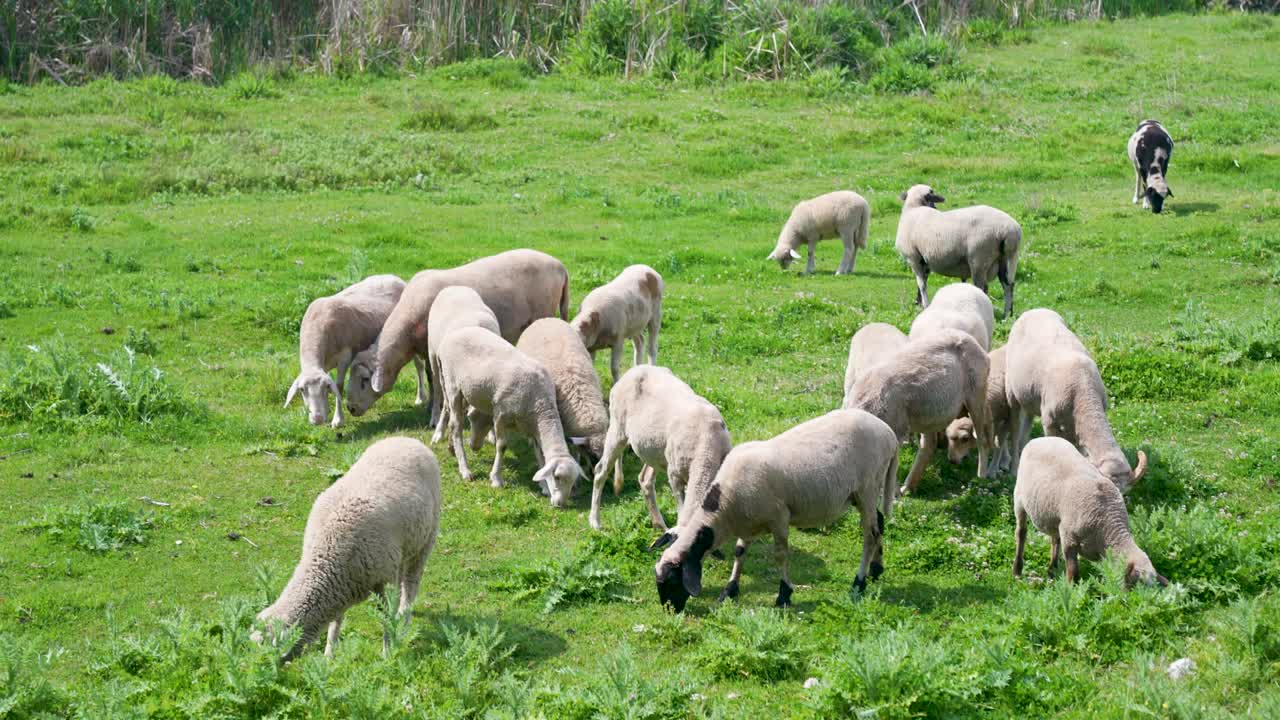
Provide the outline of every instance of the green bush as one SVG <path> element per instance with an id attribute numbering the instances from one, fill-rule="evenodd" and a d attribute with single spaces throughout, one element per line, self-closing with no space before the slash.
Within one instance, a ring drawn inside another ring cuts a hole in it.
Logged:
<path id="1" fill-rule="evenodd" d="M 1098 353 L 1096 359 L 1101 376 L 1109 394 L 1121 400 L 1205 400 L 1214 397 L 1217 391 L 1237 385 L 1237 379 L 1232 372 L 1218 365 L 1187 354 L 1144 350 L 1108 351 Z"/>
<path id="2" fill-rule="evenodd" d="M 622 575 L 614 568 L 581 553 L 571 553 L 557 561 L 548 562 L 536 568 L 518 573 L 515 577 L 497 584 L 498 589 L 514 591 L 513 601 L 536 597 L 542 601 L 544 614 L 573 604 L 631 600 L 624 593 L 626 586 Z"/>
<path id="3" fill-rule="evenodd" d="M 735 604 L 726 604 L 718 607 L 706 621 L 703 639 L 696 652 L 698 666 L 719 679 L 758 679 L 767 682 L 775 682 L 800 676 L 807 664 L 807 650 L 798 639 L 795 624 L 785 613 L 766 608 L 741 609 Z"/>
<path id="4" fill-rule="evenodd" d="M 266 76 L 250 72 L 242 72 L 234 77 L 226 84 L 226 88 L 233 98 L 244 100 L 279 98 L 281 94 L 272 81 Z"/>
<path id="5" fill-rule="evenodd" d="M 1136 540 L 1151 558 L 1156 567 L 1172 580 L 1182 584 L 1196 597 L 1203 600 L 1218 601 L 1262 590 L 1280 580 L 1280 538 L 1246 530 L 1238 524 L 1224 525 L 1224 520 L 1212 508 L 1201 505 L 1188 508 L 1138 507 L 1130 515 Z"/>
<path id="6" fill-rule="evenodd" d="M 400 125 L 402 129 L 413 131 L 439 131 L 462 132 L 491 129 L 497 126 L 497 122 L 492 116 L 474 111 L 459 111 L 441 102 L 433 101 L 423 105 L 402 121 Z"/>
<path id="7" fill-rule="evenodd" d="M 27 530 L 55 539 L 64 541 L 79 549 L 100 553 L 119 550 L 130 545 L 145 545 L 149 531 L 154 527 L 154 522 L 150 515 L 134 508 L 122 501 L 110 502 L 94 502 L 63 509 L 47 510 L 41 518 L 32 520 L 25 525 Z"/>

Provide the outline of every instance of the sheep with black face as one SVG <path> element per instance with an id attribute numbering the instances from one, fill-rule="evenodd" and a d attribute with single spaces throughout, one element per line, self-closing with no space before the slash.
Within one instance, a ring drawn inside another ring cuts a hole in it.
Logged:
<path id="1" fill-rule="evenodd" d="M 1166 181 L 1168 165 L 1173 149 L 1173 142 L 1170 135 L 1157 120 L 1143 120 L 1130 138 L 1128 144 L 1128 156 L 1135 169 L 1136 179 L 1133 200 L 1135 204 L 1141 200 L 1143 209 L 1148 208 L 1155 214 L 1161 213 L 1165 199 L 1174 196 Z"/>
<path id="2" fill-rule="evenodd" d="M 689 597 L 700 595 L 703 557 L 727 541 L 736 540 L 733 571 L 720 599 L 737 597 L 746 549 L 754 538 L 767 532 L 773 535 L 776 562 L 780 565 L 781 579 L 775 605 L 788 606 L 794 589 L 788 570 L 788 536 L 790 527 L 822 527 L 836 521 L 854 504 L 859 509 L 863 534 L 862 560 L 853 586 L 858 592 L 865 590 L 867 577 L 876 578 L 882 574 L 882 532 L 895 498 L 898 462 L 898 438 L 885 422 L 862 410 L 838 410 L 801 424 L 767 441 L 742 443 L 729 453 L 700 504 L 675 530 L 666 532 L 654 546 L 669 545 L 654 568 L 660 602 L 682 612 Z"/>

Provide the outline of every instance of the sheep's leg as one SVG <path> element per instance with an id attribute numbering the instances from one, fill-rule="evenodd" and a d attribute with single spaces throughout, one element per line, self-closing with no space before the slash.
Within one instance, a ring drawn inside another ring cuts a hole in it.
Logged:
<path id="1" fill-rule="evenodd" d="M 841 233 L 841 237 L 844 247 L 844 251 L 841 262 L 836 272 L 836 275 L 850 274 L 853 273 L 856 260 L 857 248 L 853 237 L 848 236 L 844 233 Z"/>
<path id="2" fill-rule="evenodd" d="M 338 643 L 340 629 L 344 613 L 339 613 L 335 619 L 329 624 L 324 655 L 331 658 Z"/>
<path id="3" fill-rule="evenodd" d="M 920 447 L 904 485 L 900 490 L 900 494 L 914 492 L 928 465 L 937 444 L 937 437 L 936 433 L 929 432 L 921 434 Z"/>
<path id="4" fill-rule="evenodd" d="M 685 519 L 684 510 L 684 506 L 688 481 L 688 467 L 683 470 L 679 470 L 677 465 L 669 462 L 667 473 L 669 485 L 676 500 L 677 506 L 677 526 L 681 525 Z"/>
<path id="5" fill-rule="evenodd" d="M 1015 558 L 1013 564 L 1013 576 L 1020 579 L 1023 570 L 1025 545 L 1027 536 L 1027 518 L 1025 510 L 1020 507 L 1015 507 L 1015 516 L 1016 522 L 1015 539 L 1016 545 Z"/>
<path id="6" fill-rule="evenodd" d="M 1048 567 L 1048 577 L 1052 578 L 1056 574 L 1058 565 L 1061 557 L 1061 542 L 1058 534 L 1056 531 L 1050 534 L 1051 548 L 1051 556 L 1050 563 Z"/>
<path id="7" fill-rule="evenodd" d="M 645 499 L 652 526 L 657 529 L 665 532 L 668 528 L 657 504 L 656 497 L 656 469 L 652 466 L 646 464 L 642 469 L 638 479 Z"/>
<path id="8" fill-rule="evenodd" d="M 624 341 L 621 337 L 611 346 L 611 354 L 610 361 L 612 377 L 615 383 L 619 380 L 621 359 L 624 348 Z"/>
<path id="9" fill-rule="evenodd" d="M 492 487 L 497 488 L 504 487 L 502 476 L 503 457 L 506 447 L 508 433 L 503 428 L 501 420 L 498 416 L 494 416 L 493 429 L 495 437 L 495 457 L 493 467 L 490 476 Z M 541 459 L 539 461 L 539 468 L 542 464 Z"/>
<path id="10" fill-rule="evenodd" d="M 443 406 L 443 390 L 441 383 L 437 382 L 432 384 L 429 390 L 427 401 L 429 412 L 429 426 L 435 426 L 439 424 Z M 431 360 L 432 375 L 437 378 L 442 376 L 440 365 L 438 360 Z"/>
<path id="11" fill-rule="evenodd" d="M 1010 408 L 1012 420 L 1010 448 L 1010 473 L 1016 476 L 1018 469 L 1021 452 L 1025 445 L 1030 431 L 1031 418 L 1029 413 L 1020 404 Z"/>
<path id="12" fill-rule="evenodd" d="M 622 433 L 620 422 L 615 421 L 610 423 L 606 434 L 601 458 L 597 463 L 594 470 L 591 506 L 589 517 L 589 522 L 592 528 L 597 530 L 601 529 L 600 514 L 600 507 L 605 478 L 612 465 L 617 475 L 621 475 L 621 459 L 626 447 L 626 440 Z M 615 485 L 621 485 L 619 480 Z"/>
<path id="13" fill-rule="evenodd" d="M 868 575 L 872 573 L 872 561 L 878 552 L 882 531 L 881 527 L 882 517 L 874 497 L 859 502 L 860 522 L 863 533 L 863 544 L 861 561 L 852 588 L 853 593 L 860 594 L 865 593 Z M 882 568 L 873 574 L 877 576 L 882 572 Z"/>
<path id="14" fill-rule="evenodd" d="M 644 364 L 644 338 L 642 329 L 636 336 L 631 339 L 633 347 L 633 366 L 638 366 Z"/>
<path id="15" fill-rule="evenodd" d="M 467 410 L 467 418 L 471 433 L 469 446 L 474 451 L 479 451 L 489 437 L 494 434 L 493 425 L 493 419 L 488 415 L 477 410 L 470 406 Z"/>
<path id="16" fill-rule="evenodd" d="M 778 526 L 773 529 L 775 562 L 779 565 L 781 577 L 778 594 L 775 600 L 775 607 L 787 607 L 791 605 L 791 597 L 795 587 L 789 579 L 789 548 L 788 544 L 789 518 L 782 518 Z"/>
<path id="17" fill-rule="evenodd" d="M 439 414 L 435 419 L 434 431 L 431 440 L 432 445 L 436 444 L 442 440 L 448 427 L 450 427 L 451 417 L 451 407 L 441 402 Z"/>
<path id="18" fill-rule="evenodd" d="M 718 599 L 719 602 L 737 598 L 740 592 L 740 580 L 744 564 L 745 555 L 751 540 L 739 538 L 735 544 L 734 553 L 734 562 L 729 580 Z"/>
<path id="19" fill-rule="evenodd" d="M 345 423 L 345 416 L 343 412 L 344 403 L 343 400 L 346 380 L 348 371 L 353 355 L 349 351 L 344 353 L 337 366 L 336 381 L 336 385 L 335 408 L 334 417 L 331 423 L 331 427 L 336 428 Z"/>
<path id="20" fill-rule="evenodd" d="M 1136 178 L 1134 195 L 1132 201 L 1133 204 L 1138 204 L 1143 194 L 1142 185 L 1142 177 L 1140 172 L 1135 169 L 1135 174 Z"/>
<path id="21" fill-rule="evenodd" d="M 657 365 L 658 347 L 658 337 L 661 323 L 660 316 L 656 314 L 650 321 L 648 327 L 648 349 L 649 365 Z"/>
<path id="22" fill-rule="evenodd" d="M 917 302 L 922 308 L 928 308 L 928 303 L 927 284 L 929 272 L 926 268 L 922 267 L 913 268 L 916 279 L 918 291 Z"/>
<path id="23" fill-rule="evenodd" d="M 1065 550 L 1066 576 L 1069 583 L 1074 584 L 1078 581 L 1079 574 L 1078 561 L 1078 550 L 1073 546 L 1068 546 Z"/>
<path id="24" fill-rule="evenodd" d="M 430 395 L 427 391 L 426 367 L 422 358 L 415 354 L 413 357 L 413 362 L 415 367 L 417 383 L 417 388 L 415 401 L 415 405 L 421 406 L 427 403 L 431 400 Z"/>
<path id="25" fill-rule="evenodd" d="M 466 401 L 461 393 L 455 393 L 451 400 L 450 419 L 449 429 L 451 437 L 451 446 L 458 463 L 460 476 L 465 480 L 470 481 L 472 476 L 467 463 L 462 438 L 462 421 L 465 411 Z"/>
<path id="26" fill-rule="evenodd" d="M 815 272 L 816 262 L 816 246 L 818 238 L 814 236 L 808 239 L 808 247 L 807 260 L 805 274 L 811 275 Z"/>

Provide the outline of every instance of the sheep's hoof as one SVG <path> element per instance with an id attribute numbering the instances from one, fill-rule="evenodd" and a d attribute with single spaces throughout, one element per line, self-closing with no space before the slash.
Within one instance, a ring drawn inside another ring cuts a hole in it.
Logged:
<path id="1" fill-rule="evenodd" d="M 869 569 L 869 576 L 872 581 L 877 580 L 882 576 L 884 569 L 883 565 L 879 562 L 871 562 Z"/>
<path id="2" fill-rule="evenodd" d="M 500 488 L 504 486 L 504 483 L 501 476 L 490 476 L 491 483 L 491 487 L 496 488 Z"/>
<path id="3" fill-rule="evenodd" d="M 791 606 L 791 598 L 793 590 L 789 584 L 784 580 L 780 580 L 779 590 L 775 602 L 775 607 L 784 608 Z"/>
<path id="4" fill-rule="evenodd" d="M 897 496 L 901 498 L 909 493 L 910 488 L 905 484 L 899 488 Z"/>
<path id="5" fill-rule="evenodd" d="M 740 589 L 739 582 L 735 580 L 728 583 L 723 590 L 718 599 L 718 602 L 723 602 L 727 600 L 736 600 L 739 595 Z"/>
<path id="6" fill-rule="evenodd" d="M 851 591 L 855 596 L 859 596 L 865 593 L 867 584 L 867 581 L 865 577 L 856 577 L 852 585 Z"/>

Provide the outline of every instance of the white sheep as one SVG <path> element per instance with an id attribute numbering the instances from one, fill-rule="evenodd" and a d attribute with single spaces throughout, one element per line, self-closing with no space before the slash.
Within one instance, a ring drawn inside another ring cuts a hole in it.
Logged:
<path id="1" fill-rule="evenodd" d="M 367 369 L 371 396 L 362 398 L 371 405 L 373 400 L 389 391 L 401 369 L 415 356 L 425 357 L 429 351 L 428 322 L 431 307 L 438 293 L 448 286 L 464 286 L 474 289 L 497 318 L 503 339 L 513 344 L 524 329 L 536 319 L 558 316 L 567 320 L 569 301 L 569 280 L 567 271 L 561 262 L 550 255 L 529 249 L 518 249 L 483 258 L 450 270 L 424 270 L 413 277 L 383 327 L 372 362 Z"/>
<path id="2" fill-rule="evenodd" d="M 540 467 L 533 479 L 550 498 L 553 507 L 567 507 L 575 481 L 583 472 L 568 450 L 556 402 L 555 385 L 547 369 L 500 337 L 478 327 L 463 327 L 448 334 L 437 349 L 452 450 L 456 456 L 462 479 L 472 479 L 462 444 L 462 420 L 468 404 L 491 421 L 495 440 L 495 459 L 490 478 L 494 488 L 504 485 L 501 473 L 508 433 L 514 429 L 534 441 Z M 445 430 L 445 422 L 437 425 L 433 442 L 439 442 Z M 472 426 L 473 442 L 477 428 Z"/>
<path id="3" fill-rule="evenodd" d="M 1126 561 L 1125 584 L 1130 587 L 1136 583 L 1168 585 L 1168 581 L 1156 571 L 1147 554 L 1136 545 L 1131 534 L 1124 498 L 1112 480 L 1102 474 L 1065 439 L 1043 436 L 1028 443 L 1021 456 L 1013 498 L 1016 527 L 1016 551 L 1013 569 L 1014 577 L 1021 577 L 1028 520 L 1051 540 L 1050 576 L 1055 572 L 1060 555 L 1065 555 L 1067 580 L 1073 584 L 1079 577 L 1078 556 L 1097 562 L 1107 550 L 1118 554 Z"/>
<path id="4" fill-rule="evenodd" d="M 956 330 L 944 329 L 909 342 L 893 355 L 861 374 L 844 406 L 865 410 L 885 421 L 893 430 L 900 442 L 906 442 L 914 432 L 921 434 L 920 447 L 902 490 L 906 492 L 914 491 L 927 466 L 938 441 L 938 435 L 954 420 L 966 412 L 973 418 L 979 438 L 978 474 L 985 476 L 989 449 L 993 446 L 992 431 L 985 400 L 989 362 L 986 354 L 970 334 Z"/>
<path id="5" fill-rule="evenodd" d="M 904 205 L 896 234 L 896 247 L 913 271 L 918 285 L 918 303 L 928 307 L 927 279 L 930 273 L 971 280 L 985 293 L 990 279 L 997 277 L 1003 285 L 1005 318 L 1012 317 L 1016 270 L 1022 232 L 1018 223 L 1006 213 L 988 206 L 975 206 L 940 212 L 935 206 L 945 200 L 927 185 L 917 184 L 900 195 Z"/>
<path id="6" fill-rule="evenodd" d="M 580 335 L 566 322 L 558 318 L 545 318 L 532 323 L 520 336 L 516 348 L 543 365 L 550 372 L 556 391 L 556 401 L 563 427 L 572 442 L 584 444 L 594 461 L 602 456 L 609 422 L 600 381 L 588 352 L 582 342 Z"/>
<path id="7" fill-rule="evenodd" d="M 332 655 L 345 611 L 391 584 L 399 588 L 398 616 L 408 620 L 425 564 L 436 542 L 441 504 L 440 466 L 432 452 L 416 439 L 393 437 L 373 443 L 344 475 L 318 496 L 307 519 L 300 561 L 278 599 L 257 616 L 258 621 L 271 624 L 276 637 L 292 626 L 301 628 L 301 639 L 284 657 L 293 658 L 329 624 L 325 655 Z M 389 638 L 384 634 L 383 653 L 388 653 Z"/>
<path id="8" fill-rule="evenodd" d="M 908 341 L 907 335 L 897 328 L 886 323 L 870 323 L 859 329 L 851 339 L 844 383 L 844 396 L 847 400 L 860 373 L 865 372 L 867 368 L 889 357 L 903 347 Z"/>
<path id="9" fill-rule="evenodd" d="M 439 291 L 428 315 L 428 365 L 433 378 L 440 378 L 438 347 L 442 339 L 451 331 L 463 327 L 478 327 L 492 332 L 495 336 L 500 335 L 500 329 L 496 316 L 474 289 L 464 286 L 450 286 Z M 443 412 L 440 382 L 432 384 L 430 426 L 437 426 Z"/>
<path id="10" fill-rule="evenodd" d="M 1012 461 L 1009 405 L 1005 392 L 1006 348 L 1002 346 L 989 353 L 989 370 L 986 396 L 988 412 L 992 423 L 995 449 L 988 460 L 987 477 L 993 477 L 999 472 L 1007 468 Z M 948 459 L 953 463 L 961 463 L 972 448 L 977 445 L 978 439 L 972 418 L 962 417 L 953 421 L 945 431 L 948 443 Z"/>
<path id="11" fill-rule="evenodd" d="M 802 243 L 808 246 L 807 275 L 815 271 L 815 247 L 820 240 L 838 237 L 843 241 L 844 254 L 835 274 L 840 275 L 853 273 L 858 249 L 866 249 L 870 220 L 870 206 L 861 195 L 850 191 L 838 191 L 821 195 L 796 205 L 780 233 L 776 246 L 767 259 L 777 261 L 785 270 L 794 259 L 800 259 L 797 249 Z"/>
<path id="12" fill-rule="evenodd" d="M 335 396 L 333 427 L 339 427 L 345 420 L 343 413 L 343 395 L 348 369 L 355 357 L 375 342 L 385 321 L 400 298 L 406 285 L 398 276 L 388 274 L 372 276 L 350 286 L 336 294 L 316 299 L 309 304 L 301 322 L 299 334 L 300 372 L 288 390 L 284 406 L 288 406 L 299 391 L 302 395 L 312 425 L 323 424 L 327 419 L 329 393 Z M 337 379 L 330 377 L 329 371 L 337 367 Z"/>
<path id="13" fill-rule="evenodd" d="M 956 329 L 970 334 L 986 352 L 990 349 L 994 327 L 994 313 L 992 303 L 984 291 L 972 285 L 961 283 L 953 283 L 942 288 L 936 292 L 932 301 L 916 318 L 911 325 L 908 337 L 914 339 L 935 332 L 940 329 Z"/>
<path id="14" fill-rule="evenodd" d="M 648 352 L 649 364 L 656 364 L 658 352 L 658 336 L 662 318 L 663 280 L 657 272 L 645 265 L 633 265 L 626 268 L 612 281 L 591 291 L 582 301 L 578 314 L 571 323 L 594 358 L 596 350 L 611 348 L 610 362 L 613 381 L 618 381 L 624 343 L 628 339 L 632 340 L 635 366 L 643 362 L 645 347 L 643 333 L 648 329 Z"/>
<path id="15" fill-rule="evenodd" d="M 883 524 L 890 517 L 896 488 L 899 442 L 891 428 L 871 414 L 856 410 L 837 410 L 797 426 L 769 440 L 744 443 L 735 447 L 727 456 L 700 504 L 676 530 L 665 533 L 654 546 L 670 544 L 654 567 L 660 601 L 682 611 L 688 598 L 700 594 L 703 555 L 736 538 L 734 567 L 720 599 L 737 597 L 746 549 L 754 538 L 766 532 L 773 535 L 776 561 L 782 574 L 775 605 L 788 606 L 794 587 L 789 577 L 789 527 L 824 527 L 842 517 L 852 504 L 858 506 L 863 534 L 862 560 L 852 587 L 859 592 L 865 590 L 867 575 L 876 580 L 883 572 Z"/>
<path id="16" fill-rule="evenodd" d="M 1107 417 L 1107 393 L 1097 365 L 1084 346 L 1055 311 L 1041 308 L 1026 312 L 1013 324 L 1007 344 L 1005 390 L 1010 410 L 1012 434 L 1010 449 L 1013 454 L 1012 472 L 1017 473 L 1019 458 L 1028 438 L 1033 415 L 1040 415 L 1045 435 L 1064 438 L 1079 448 L 1099 470 L 1124 493 L 1146 473 L 1147 455 L 1139 450 L 1137 468 L 1132 468 L 1115 438 Z"/>
<path id="17" fill-rule="evenodd" d="M 654 479 L 657 470 L 665 470 L 678 507 L 677 526 L 702 498 L 732 445 L 730 434 L 719 410 L 666 368 L 651 365 L 633 367 L 612 387 L 610 394 L 608 431 L 600 458 L 595 468 L 589 521 L 592 528 L 600 529 L 600 501 L 605 478 L 610 468 L 614 469 L 615 493 L 620 492 L 622 480 L 622 455 L 629 445 L 644 464 L 639 479 L 653 526 L 666 531 L 667 525 L 657 506 Z"/>

